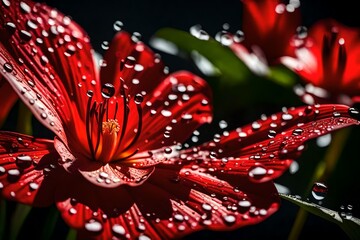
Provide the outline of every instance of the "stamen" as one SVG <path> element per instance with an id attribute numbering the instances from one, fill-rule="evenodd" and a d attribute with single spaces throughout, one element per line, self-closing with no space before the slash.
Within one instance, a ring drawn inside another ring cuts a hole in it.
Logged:
<path id="1" fill-rule="evenodd" d="M 120 127 L 118 123 L 117 119 L 110 119 L 108 120 L 106 121 L 108 122 L 103 122 L 102 125 L 102 132 L 105 133 L 111 134 L 118 133 L 120 131 Z"/>

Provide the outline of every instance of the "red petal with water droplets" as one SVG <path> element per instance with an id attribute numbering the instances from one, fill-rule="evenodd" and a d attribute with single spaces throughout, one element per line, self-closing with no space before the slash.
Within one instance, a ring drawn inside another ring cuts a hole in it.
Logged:
<path id="1" fill-rule="evenodd" d="M 0 191 L 2 196 L 10 200 L 16 201 L 25 204 L 36 206 L 48 206 L 54 202 L 54 194 L 56 183 L 58 179 L 57 163 L 58 155 L 53 147 L 53 142 L 48 140 L 38 139 L 21 134 L 9 132 L 0 132 Z"/>
<path id="2" fill-rule="evenodd" d="M 243 43 L 249 50 L 254 46 L 258 46 L 266 56 L 267 62 L 271 65 L 277 63 L 279 57 L 287 55 L 293 56 L 294 54 L 290 42 L 297 28 L 300 24 L 300 19 L 299 6 L 292 4 L 284 5 L 282 1 L 264 0 L 257 1 L 247 0 L 243 0 L 243 25 L 242 29 L 245 33 L 245 37 Z M 235 42 L 234 45 L 239 44 Z"/>
<path id="3" fill-rule="evenodd" d="M 57 204 L 65 221 L 71 226 L 78 229 L 83 229 L 79 233 L 80 238 L 110 239 L 112 237 L 125 237 L 136 238 L 140 236 L 147 236 L 153 239 L 170 239 L 177 238 L 201 229 L 222 230 L 232 230 L 244 226 L 257 223 L 264 220 L 279 208 L 279 200 L 276 190 L 272 182 L 256 184 L 241 176 L 227 179 L 219 179 L 198 170 L 183 169 L 179 172 L 179 167 L 164 166 L 161 168 L 157 168 L 151 177 L 142 185 L 135 188 L 129 187 L 119 188 L 115 190 L 94 193 L 98 190 L 78 185 L 80 181 L 76 181 L 76 186 L 71 185 L 74 191 L 73 199 L 67 198 Z"/>
<path id="4" fill-rule="evenodd" d="M 151 49 L 142 42 L 137 40 L 128 33 L 121 31 L 114 38 L 104 56 L 104 65 L 100 70 L 100 77 L 102 84 L 109 82 L 114 85 L 116 90 L 119 91 L 121 82 L 118 79 L 123 79 L 127 87 L 126 92 L 132 96 L 142 92 L 149 93 L 166 77 L 164 70 L 164 65 L 160 59 L 160 55 L 155 55 Z"/>
<path id="5" fill-rule="evenodd" d="M 86 91 L 99 87 L 92 58 L 92 52 L 88 37 L 81 28 L 68 17 L 48 6 L 30 1 L 17 1 L 11 1 L 10 6 L 1 5 L 0 28 L 0 61 L 3 75 L 10 83 L 22 99 L 32 110 L 37 118 L 47 127 L 58 135 L 62 140 L 66 141 L 62 128 L 69 128 L 69 133 L 79 131 L 80 123 L 75 129 L 73 124 L 63 125 L 75 119 L 85 119 L 85 113 L 87 100 Z M 93 92 L 100 95 L 100 90 Z M 95 86 L 91 83 L 95 80 Z"/>
<path id="6" fill-rule="evenodd" d="M 188 72 L 182 71 L 171 74 L 162 82 L 157 87 L 154 91 L 149 93 L 144 98 L 143 105 L 143 126 L 141 134 L 137 142 L 134 147 L 144 151 L 162 148 L 164 146 L 169 146 L 184 142 L 192 133 L 192 132 L 202 124 L 211 122 L 212 118 L 212 101 L 210 88 L 204 80 Z M 136 126 L 134 121 L 131 126 Z"/>
<path id="7" fill-rule="evenodd" d="M 281 175 L 289 166 L 294 158 L 299 157 L 303 150 L 305 142 L 309 140 L 329 133 L 338 129 L 355 125 L 359 125 L 360 115 L 358 110 L 344 105 L 317 105 L 295 108 L 291 108 L 265 118 L 265 117 L 241 128 L 235 130 L 215 141 L 207 143 L 201 146 L 186 159 L 199 160 L 195 163 L 209 172 L 216 172 L 217 175 L 237 174 L 247 176 L 251 179 L 257 182 L 264 182 L 275 178 Z M 185 150 L 184 153 L 188 154 L 194 150 Z"/>
<path id="8" fill-rule="evenodd" d="M 18 96 L 9 84 L 10 83 L 7 83 L 5 79 L 2 79 L 1 75 L 0 77 L 0 100 L 1 104 L 0 113 L 0 127 L 2 126 L 8 115 L 11 109 L 14 105 L 16 102 L 18 98 Z"/>
<path id="9" fill-rule="evenodd" d="M 360 87 L 359 83 L 360 79 L 360 75 L 358 57 L 360 53 L 360 33 L 359 29 L 345 26 L 332 19 L 326 19 L 318 22 L 309 29 L 308 36 L 296 51 L 296 58 L 283 58 L 283 63 L 293 70 L 303 78 L 305 82 L 310 83 L 317 87 L 323 88 L 328 92 L 330 96 L 323 97 L 311 92 L 307 92 L 315 97 L 317 102 L 340 102 L 339 95 L 345 94 L 351 97 L 359 96 Z"/>

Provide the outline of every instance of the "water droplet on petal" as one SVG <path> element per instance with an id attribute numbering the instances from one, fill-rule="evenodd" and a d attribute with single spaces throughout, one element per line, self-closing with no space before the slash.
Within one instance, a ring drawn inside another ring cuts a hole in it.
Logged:
<path id="1" fill-rule="evenodd" d="M 25 169 L 31 166 L 33 162 L 32 158 L 30 156 L 26 155 L 20 155 L 16 157 L 16 164 L 19 168 L 24 169 Z"/>
<path id="2" fill-rule="evenodd" d="M 126 232 L 124 227 L 118 224 L 114 224 L 112 227 L 112 233 L 117 237 L 119 237 L 125 235 Z"/>
<path id="3" fill-rule="evenodd" d="M 259 166 L 255 166 L 253 167 L 249 170 L 248 175 L 249 177 L 255 180 L 260 180 L 264 177 L 266 176 L 267 172 L 268 171 L 264 168 Z"/>
<path id="4" fill-rule="evenodd" d="M 101 93 L 103 97 L 107 99 L 112 97 L 115 93 L 115 88 L 112 84 L 108 83 L 105 83 L 102 87 Z"/>
<path id="5" fill-rule="evenodd" d="M 161 114 L 165 117 L 170 117 L 172 115 L 171 111 L 170 111 L 163 109 L 161 112 Z"/>
<path id="6" fill-rule="evenodd" d="M 233 215 L 224 215 L 223 218 L 225 222 L 225 223 L 230 225 L 235 223 L 236 221 L 236 217 Z"/>
<path id="7" fill-rule="evenodd" d="M 20 2 L 20 8 L 23 13 L 30 13 L 31 12 L 31 8 L 28 4 L 24 2 Z"/>
<path id="8" fill-rule="evenodd" d="M 98 233 L 102 231 L 103 227 L 101 223 L 93 219 L 89 220 L 86 224 L 85 222 L 85 226 L 84 226 L 87 231 L 94 233 Z"/>
<path id="9" fill-rule="evenodd" d="M 358 109 L 352 107 L 348 109 L 348 112 L 350 116 L 360 121 L 360 113 Z"/>
<path id="10" fill-rule="evenodd" d="M 5 71 L 11 73 L 13 71 L 13 67 L 10 63 L 6 62 L 7 63 L 4 63 L 3 67 Z"/>
<path id="11" fill-rule="evenodd" d="M 33 35 L 29 32 L 24 30 L 21 30 L 19 36 L 20 34 L 20 38 L 24 41 L 27 42 L 31 40 L 32 36 Z"/>
<path id="12" fill-rule="evenodd" d="M 135 103 L 137 104 L 141 104 L 142 103 L 144 98 L 143 99 L 143 95 L 139 94 L 136 94 L 134 98 Z"/>
<path id="13" fill-rule="evenodd" d="M 244 35 L 243 31 L 239 30 L 238 30 L 233 37 L 233 41 L 237 43 L 239 43 L 243 41 L 244 39 Z"/>
<path id="14" fill-rule="evenodd" d="M 33 191 L 37 190 L 39 188 L 39 184 L 35 183 L 36 182 L 31 182 L 29 185 L 30 190 Z"/>
<path id="15" fill-rule="evenodd" d="M 152 239 L 148 236 L 144 234 L 140 234 L 142 235 L 139 235 L 138 240 L 150 240 Z"/>
<path id="16" fill-rule="evenodd" d="M 17 169 L 9 169 L 7 172 L 8 176 L 7 178 L 9 182 L 15 182 L 19 180 L 21 175 L 20 176 L 21 172 Z"/>
<path id="17" fill-rule="evenodd" d="M 5 27 L 10 35 L 14 34 L 16 30 L 16 25 L 12 22 L 7 22 L 6 24 L 5 22 Z"/>
<path id="18" fill-rule="evenodd" d="M 11 4 L 9 0 L 2 0 L 4 6 L 9 7 L 10 7 Z"/>

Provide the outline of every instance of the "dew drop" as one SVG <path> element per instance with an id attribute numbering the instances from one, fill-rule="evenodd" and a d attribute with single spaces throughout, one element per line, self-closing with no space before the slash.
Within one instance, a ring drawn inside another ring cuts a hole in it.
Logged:
<path id="1" fill-rule="evenodd" d="M 231 225 L 229 224 L 234 224 L 236 220 L 236 217 L 233 215 L 224 215 L 223 218 L 225 222 L 225 223 Z"/>
<path id="2" fill-rule="evenodd" d="M 307 37 L 307 33 L 308 31 L 306 27 L 304 26 L 298 26 L 296 30 L 297 36 L 299 39 L 303 39 Z"/>
<path id="3" fill-rule="evenodd" d="M 248 175 L 251 178 L 255 180 L 260 180 L 267 174 L 267 170 L 265 168 L 258 166 L 254 166 L 256 167 L 253 167 L 249 170 Z"/>
<path id="4" fill-rule="evenodd" d="M 112 233 L 117 237 L 119 237 L 125 235 L 126 232 L 124 227 L 118 224 L 114 224 L 112 227 Z"/>
<path id="5" fill-rule="evenodd" d="M 4 63 L 3 67 L 6 72 L 11 73 L 13 71 L 13 67 L 10 63 L 6 62 L 7 63 Z"/>
<path id="6" fill-rule="evenodd" d="M 294 136 L 298 136 L 302 134 L 303 133 L 303 129 L 299 128 L 295 129 L 294 129 L 292 133 Z"/>
<path id="7" fill-rule="evenodd" d="M 142 103 L 144 98 L 143 99 L 143 95 L 139 94 L 136 94 L 134 98 L 135 103 L 137 104 L 141 104 Z"/>
<path id="8" fill-rule="evenodd" d="M 7 171 L 8 177 L 8 181 L 11 182 L 15 182 L 19 180 L 20 178 L 20 174 L 21 174 L 19 170 L 17 169 L 10 169 Z"/>
<path id="9" fill-rule="evenodd" d="M 4 174 L 5 174 L 6 170 L 4 167 L 0 166 L 0 176 Z"/>
<path id="10" fill-rule="evenodd" d="M 256 121 L 252 123 L 252 130 L 255 131 L 259 130 L 261 128 L 261 124 Z"/>
<path id="11" fill-rule="evenodd" d="M 44 112 L 42 112 L 40 116 L 41 116 L 42 119 L 46 119 L 47 118 L 47 114 Z"/>
<path id="12" fill-rule="evenodd" d="M 10 35 L 14 34 L 16 30 L 16 25 L 12 22 L 7 22 L 6 24 L 5 22 L 5 27 Z"/>
<path id="13" fill-rule="evenodd" d="M 185 221 L 184 220 L 184 216 L 181 214 L 175 214 L 174 217 L 175 220 L 179 222 Z"/>
<path id="14" fill-rule="evenodd" d="M 9 7 L 10 7 L 11 4 L 9 0 L 2 0 L 4 6 Z"/>
<path id="15" fill-rule="evenodd" d="M 36 182 L 31 182 L 29 185 L 30 190 L 33 191 L 37 190 L 39 188 L 39 184 L 35 183 Z"/>
<path id="16" fill-rule="evenodd" d="M 28 4 L 24 2 L 20 2 L 20 8 L 23 13 L 30 13 L 31 12 L 31 8 Z"/>
<path id="17" fill-rule="evenodd" d="M 328 190 L 327 186 L 323 183 L 319 182 L 315 182 L 312 188 L 312 192 L 311 192 L 314 199 L 320 201 L 324 199 L 328 191 Z"/>
<path id="18" fill-rule="evenodd" d="M 107 41 L 103 41 L 101 45 L 101 48 L 104 50 L 108 50 L 109 48 L 109 42 Z"/>
<path id="19" fill-rule="evenodd" d="M 133 68 L 136 62 L 136 59 L 132 56 L 127 56 L 125 60 L 123 60 L 123 66 L 125 66 L 127 68 Z M 122 68 L 121 69 L 122 71 Z"/>
<path id="20" fill-rule="evenodd" d="M 276 135 L 277 134 L 276 131 L 272 130 L 269 130 L 268 135 L 269 138 L 274 138 Z"/>
<path id="21" fill-rule="evenodd" d="M 233 37 L 233 41 L 237 43 L 239 43 L 243 41 L 244 39 L 244 35 L 243 31 L 240 30 L 236 31 L 236 32 Z"/>
<path id="22" fill-rule="evenodd" d="M 77 210 L 74 208 L 70 208 L 68 211 L 70 215 L 74 215 L 77 214 Z"/>
<path id="23" fill-rule="evenodd" d="M 172 153 L 172 149 L 168 147 L 164 149 L 165 154 L 171 154 Z"/>
<path id="24" fill-rule="evenodd" d="M 352 107 L 348 109 L 348 112 L 350 116 L 360 121 L 360 113 L 358 109 Z"/>
<path id="25" fill-rule="evenodd" d="M 84 226 L 86 230 L 93 233 L 97 233 L 101 232 L 103 228 L 101 223 L 93 219 L 89 220 L 86 224 L 85 222 L 85 226 Z"/>
<path id="26" fill-rule="evenodd" d="M 152 239 L 148 236 L 144 234 L 140 234 L 142 235 L 139 235 L 138 240 L 150 240 Z"/>
<path id="27" fill-rule="evenodd" d="M 66 51 L 64 52 L 65 56 L 69 57 L 75 54 L 76 50 L 75 46 L 70 44 L 69 46 L 68 44 Z"/>
<path id="28" fill-rule="evenodd" d="M 171 111 L 163 109 L 161 112 L 161 114 L 165 117 L 170 117 L 172 115 Z"/>
<path id="29" fill-rule="evenodd" d="M 221 120 L 220 122 L 219 120 L 219 125 L 220 129 L 224 129 L 228 127 L 228 125 L 226 121 L 225 120 Z"/>
<path id="30" fill-rule="evenodd" d="M 288 113 L 284 113 L 283 115 L 282 113 L 282 120 L 287 121 L 291 120 L 292 118 L 293 120 L 293 116 L 292 115 Z"/>
<path id="31" fill-rule="evenodd" d="M 87 96 L 90 98 L 92 98 L 94 94 L 95 93 L 91 90 L 88 90 L 87 92 Z"/>
<path id="32" fill-rule="evenodd" d="M 212 209 L 211 205 L 207 204 L 208 203 L 203 203 L 202 205 L 202 209 L 205 211 L 211 211 Z"/>
<path id="33" fill-rule="evenodd" d="M 32 164 L 33 161 L 31 157 L 27 155 L 20 155 L 16 157 L 16 164 L 19 168 L 24 169 L 29 168 Z"/>
<path id="34" fill-rule="evenodd" d="M 119 32 L 117 31 L 121 31 L 122 27 L 124 26 L 122 22 L 118 20 L 114 22 L 113 27 L 114 31 Z"/>
<path id="35" fill-rule="evenodd" d="M 112 84 L 108 83 L 105 83 L 102 87 L 101 93 L 103 97 L 107 99 L 112 97 L 115 93 L 115 88 Z"/>
<path id="36" fill-rule="evenodd" d="M 20 34 L 20 37 L 22 40 L 27 42 L 31 40 L 32 36 L 33 35 L 29 32 L 25 30 L 21 30 L 19 36 Z"/>

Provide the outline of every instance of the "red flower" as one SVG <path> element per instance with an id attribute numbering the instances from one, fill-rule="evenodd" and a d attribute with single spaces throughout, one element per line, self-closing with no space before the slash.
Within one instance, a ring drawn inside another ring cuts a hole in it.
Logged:
<path id="1" fill-rule="evenodd" d="M 118 33 L 106 53 L 99 72 L 94 66 L 89 38 L 78 25 L 58 11 L 43 4 L 36 4 L 29 1 L 2 1 L 0 24 L 0 60 L 1 72 L 38 119 L 56 135 L 54 141 L 41 139 L 10 132 L 0 132 L 0 186 L 2 197 L 35 206 L 47 206 L 55 202 L 65 221 L 72 227 L 78 229 L 80 238 L 110 239 L 114 238 L 171 239 L 203 229 L 220 230 L 229 230 L 263 221 L 279 208 L 279 198 L 272 180 L 287 169 L 293 158 L 297 157 L 304 148 L 304 142 L 337 129 L 359 123 L 359 113 L 356 109 L 341 105 L 324 105 L 286 109 L 282 112 L 260 120 L 242 128 L 216 136 L 214 140 L 197 147 L 183 149 L 181 143 L 187 140 L 198 126 L 211 120 L 210 89 L 203 80 L 187 72 L 179 72 L 168 75 L 159 57 L 143 44 L 124 32 Z M 11 66 L 12 71 L 5 71 L 7 66 Z"/>
<path id="2" fill-rule="evenodd" d="M 233 42 L 230 46 L 236 55 L 247 64 L 250 69 L 259 74 L 266 74 L 268 70 L 268 65 L 272 65 L 279 64 L 280 57 L 285 56 L 294 56 L 294 47 L 290 45 L 290 43 L 294 36 L 300 24 L 300 16 L 299 7 L 300 3 L 297 1 L 291 1 L 287 4 L 283 4 L 281 0 L 242 0 L 244 9 L 243 10 L 243 22 L 242 22 L 244 37 L 243 41 L 235 36 Z"/>
<path id="3" fill-rule="evenodd" d="M 343 103 L 348 105 L 352 105 L 354 101 L 359 101 L 360 93 L 360 74 L 358 57 L 360 53 L 360 29 L 345 26 L 331 19 L 328 19 L 320 21 L 311 27 L 306 38 L 302 44 L 299 44 L 296 50 L 296 58 L 283 57 L 283 63 L 300 75 L 307 84 L 304 88 L 300 87 L 296 89 L 298 93 L 306 103 Z"/>

